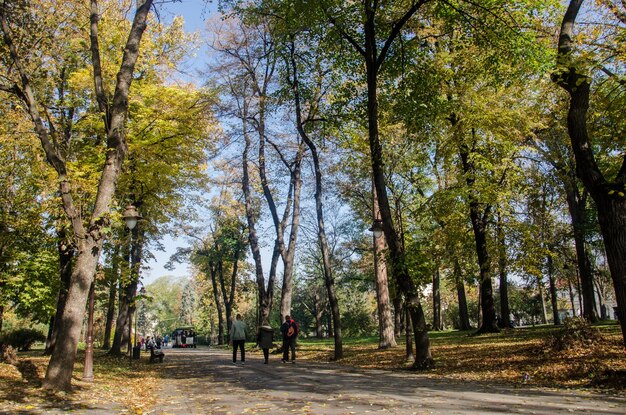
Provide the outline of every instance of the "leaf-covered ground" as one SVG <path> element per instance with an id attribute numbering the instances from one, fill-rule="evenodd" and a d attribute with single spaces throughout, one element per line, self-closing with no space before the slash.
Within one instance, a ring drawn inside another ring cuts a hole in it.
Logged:
<path id="1" fill-rule="evenodd" d="M 427 372 L 428 376 L 459 381 L 468 380 L 552 388 L 593 388 L 616 394 L 626 393 L 626 359 L 619 326 L 611 324 L 598 327 L 602 335 L 593 342 L 556 351 L 554 347 L 554 334 L 560 330 L 549 326 L 530 328 L 518 328 L 497 334 L 474 336 L 469 332 L 430 332 L 430 339 L 436 367 Z M 70 393 L 54 393 L 42 390 L 41 385 L 48 360 L 39 350 L 20 354 L 17 366 L 0 362 L 0 413 L 28 414 L 82 412 L 88 409 L 94 414 L 126 413 L 133 414 L 149 413 L 157 404 L 158 397 L 151 386 L 167 380 L 167 364 L 149 364 L 147 352 L 143 352 L 140 361 L 106 356 L 104 352 L 97 351 L 94 360 L 94 383 L 82 382 L 84 354 L 79 353 L 73 379 L 74 390 Z M 367 368 L 405 370 L 411 367 L 406 361 L 404 342 L 392 349 L 378 350 L 376 338 L 362 339 L 346 339 L 344 343 L 344 357 L 339 364 Z M 299 339 L 298 360 L 328 361 L 332 355 L 333 340 L 321 340 Z M 261 352 L 248 343 L 247 348 L 251 359 L 261 359 Z"/>
<path id="2" fill-rule="evenodd" d="M 616 323 L 597 327 L 600 332 L 600 338 L 591 344 L 576 345 L 557 352 L 552 346 L 552 336 L 558 333 L 558 329 L 552 326 L 506 330 L 500 333 L 475 336 L 470 332 L 430 332 L 432 354 L 436 362 L 436 367 L 428 372 L 430 376 L 462 380 L 470 380 L 517 384 L 527 384 L 542 387 L 583 388 L 596 388 L 618 393 L 626 392 L 626 353 L 623 347 L 621 333 Z M 365 368 L 407 369 L 411 366 L 406 361 L 405 343 L 401 343 L 396 349 L 379 350 L 376 339 L 354 341 L 349 339 L 344 344 L 344 357 L 340 363 Z M 302 340 L 300 344 L 300 358 L 321 361 L 331 359 L 333 347 L 333 342 Z"/>
<path id="3" fill-rule="evenodd" d="M 144 355 L 141 360 L 130 362 L 128 358 L 114 358 L 96 350 L 94 358 L 94 382 L 86 382 L 82 381 L 84 354 L 79 352 L 72 382 L 74 387 L 71 393 L 44 391 L 41 387 L 49 357 L 43 356 L 41 351 L 18 353 L 19 361 L 16 366 L 0 362 L 0 413 L 59 413 L 80 411 L 90 408 L 101 408 L 101 414 L 126 412 L 141 414 L 145 408 L 155 404 L 155 397 L 148 386 L 157 382 L 160 377 L 155 366 L 147 363 L 148 358 Z"/>

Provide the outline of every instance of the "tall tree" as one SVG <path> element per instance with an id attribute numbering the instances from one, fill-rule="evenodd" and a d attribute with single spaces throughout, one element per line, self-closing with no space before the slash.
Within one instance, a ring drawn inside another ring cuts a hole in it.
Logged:
<path id="1" fill-rule="evenodd" d="M 4 42 L 8 50 L 12 64 L 12 82 L 3 84 L 1 89 L 17 96 L 25 105 L 48 161 L 58 174 L 59 188 L 65 211 L 71 223 L 77 246 L 76 264 L 71 277 L 66 306 L 59 322 L 59 340 L 51 357 L 43 384 L 45 388 L 67 390 L 71 389 L 71 379 L 88 291 L 93 280 L 105 234 L 105 229 L 109 222 L 109 211 L 116 185 L 127 150 L 124 128 L 128 104 L 128 96 L 133 77 L 133 70 L 139 54 L 139 47 L 153 0 L 147 0 L 139 3 L 126 42 L 112 101 L 109 106 L 103 88 L 103 84 L 98 31 L 99 9 L 97 0 L 91 0 L 90 35 L 95 91 L 104 120 L 107 148 L 95 201 L 86 224 L 76 207 L 75 194 L 71 186 L 66 157 L 60 146 L 67 145 L 68 136 L 60 136 L 53 123 L 45 122 L 41 114 L 41 102 L 35 86 L 31 81 L 32 75 L 24 61 L 24 53 L 14 41 L 15 24 L 19 24 L 17 16 L 24 17 L 19 4 L 3 2 L 0 6 L 0 20 Z M 45 13 L 46 9 L 33 12 Z"/>
<path id="2" fill-rule="evenodd" d="M 279 258 L 283 260 L 283 286 L 281 298 L 281 313 L 288 314 L 291 306 L 291 284 L 300 216 L 301 169 L 305 146 L 300 140 L 297 144 L 278 143 L 274 141 L 268 123 L 272 108 L 271 93 L 275 85 L 275 74 L 278 56 L 267 19 L 254 20 L 250 23 L 233 18 L 225 20 L 228 27 L 221 29 L 220 36 L 212 46 L 221 54 L 223 60 L 219 68 L 222 73 L 225 93 L 233 100 L 233 108 L 229 109 L 230 115 L 241 121 L 240 129 L 244 139 L 242 188 L 244 196 L 247 215 L 249 239 L 255 265 L 261 323 L 267 323 L 273 303 L 273 293 Z M 258 199 L 253 191 L 255 182 L 259 185 L 268 208 L 275 232 L 274 244 L 267 282 L 264 277 L 257 226 L 260 213 Z M 286 191 L 277 192 L 283 188 L 278 177 L 273 182 L 268 162 L 273 155 L 289 170 L 289 181 Z M 257 149 L 256 169 L 252 169 L 251 152 Z M 278 210 L 280 197 L 283 197 L 284 209 L 282 215 Z M 288 228 L 289 232 L 288 243 L 285 236 Z"/>
<path id="3" fill-rule="evenodd" d="M 588 243 L 592 226 L 589 203 L 589 194 L 577 177 L 574 157 L 565 128 L 558 119 L 551 118 L 546 121 L 547 127 L 538 133 L 534 146 L 544 160 L 552 166 L 556 179 L 560 182 L 566 197 L 567 205 L 572 227 L 578 273 L 580 277 L 583 303 L 582 314 L 586 319 L 592 322 L 598 320 L 595 311 L 595 296 L 593 290 L 594 277 L 591 265 Z M 560 105 L 562 100 L 555 100 Z"/>
<path id="4" fill-rule="evenodd" d="M 287 44 L 288 52 L 287 58 L 288 68 L 287 82 L 292 90 L 295 112 L 296 127 L 300 137 L 308 147 L 312 158 L 315 178 L 315 204 L 317 223 L 318 240 L 321 256 L 324 279 L 333 322 L 334 344 L 334 360 L 343 358 L 343 344 L 341 320 L 338 300 L 336 294 L 331 254 L 327 237 L 324 217 L 323 198 L 324 194 L 322 168 L 318 148 L 307 131 L 316 131 L 314 122 L 320 116 L 318 112 L 323 94 L 324 70 L 308 72 L 314 77 L 313 81 L 315 86 L 308 91 L 315 91 L 306 98 L 301 87 L 301 67 L 296 60 L 304 61 L 303 57 L 297 56 L 296 47 L 296 34 L 289 34 L 290 40 Z M 313 52 L 314 57 L 311 67 L 320 68 L 319 62 L 314 62 L 321 55 Z"/>
<path id="5" fill-rule="evenodd" d="M 392 212 L 388 196 L 384 164 L 383 146 L 379 135 L 378 90 L 379 74 L 394 42 L 398 39 L 404 26 L 417 12 L 426 1 L 409 1 L 393 10 L 384 9 L 377 0 L 368 0 L 361 3 L 355 3 L 344 6 L 334 2 L 320 1 L 320 6 L 326 19 L 340 35 L 362 59 L 365 65 L 365 78 L 367 85 L 367 117 L 371 164 L 376 192 L 378 198 L 384 232 L 390 252 L 390 267 L 397 286 L 401 291 L 411 316 L 416 352 L 413 367 L 417 369 L 426 369 L 433 365 L 426 325 L 423 310 L 419 299 L 418 288 L 412 278 L 407 267 L 404 248 L 397 228 L 394 224 Z M 343 18 L 350 15 L 356 16 L 356 22 L 348 22 Z"/>
<path id="6" fill-rule="evenodd" d="M 620 155 L 618 170 L 603 170 L 596 159 L 596 151 L 589 133 L 587 121 L 593 77 L 589 72 L 585 56 L 577 54 L 575 30 L 576 20 L 583 4 L 583 0 L 571 0 L 563 17 L 559 35 L 556 67 L 552 76 L 554 81 L 568 93 L 570 99 L 567 120 L 568 130 L 575 159 L 577 174 L 594 200 L 598 210 L 598 217 L 603 238 L 609 267 L 613 281 L 617 304 L 621 314 L 620 323 L 625 347 L 626 345 L 626 320 L 624 316 L 626 308 L 626 258 L 623 254 L 626 250 L 626 154 Z M 605 65 L 601 64 L 595 67 L 607 74 L 607 82 L 620 84 L 620 81 L 606 65 L 612 63 L 619 62 L 619 57 L 611 56 Z M 618 27 L 623 28 L 626 22 L 622 14 L 614 14 Z M 614 6 L 620 7 L 611 2 L 607 2 Z"/>

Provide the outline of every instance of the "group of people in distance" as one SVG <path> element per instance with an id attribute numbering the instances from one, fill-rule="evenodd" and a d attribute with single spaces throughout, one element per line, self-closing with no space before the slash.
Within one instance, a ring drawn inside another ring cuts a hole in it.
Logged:
<path id="1" fill-rule="evenodd" d="M 147 336 L 144 340 L 144 336 L 140 336 L 139 342 L 137 345 L 143 349 L 148 350 L 152 348 L 167 348 L 169 343 L 169 335 L 166 334 L 163 338 L 160 336 L 153 336 L 155 337 Z"/>
<path id="2" fill-rule="evenodd" d="M 296 353 L 295 347 L 296 345 L 296 340 L 299 330 L 297 323 L 288 314 L 280 328 L 282 336 L 282 362 L 286 363 L 290 361 L 295 365 Z M 246 327 L 240 314 L 237 314 L 236 319 L 232 322 L 230 332 L 230 342 L 233 348 L 233 364 L 237 364 L 237 351 L 240 350 L 240 358 L 241 364 L 245 364 L 245 349 Z M 269 349 L 273 347 L 274 337 L 274 332 L 271 326 L 263 325 L 258 328 L 257 335 L 257 343 L 263 351 L 264 359 L 264 364 L 268 364 L 269 360 Z M 291 351 L 291 359 L 288 358 Z"/>

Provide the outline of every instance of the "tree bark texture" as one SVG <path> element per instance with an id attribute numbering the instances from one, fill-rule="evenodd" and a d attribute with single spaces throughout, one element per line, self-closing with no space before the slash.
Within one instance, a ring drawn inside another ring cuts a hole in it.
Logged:
<path id="1" fill-rule="evenodd" d="M 554 270 L 554 263 L 552 258 L 549 254 L 546 260 L 547 264 L 547 270 L 549 281 L 549 287 L 551 304 L 552 308 L 553 320 L 554 325 L 560 325 L 561 323 L 559 313 L 557 290 L 556 281 Z"/>
<path id="2" fill-rule="evenodd" d="M 324 308 L 322 305 L 321 299 L 319 293 L 316 291 L 314 294 L 314 314 L 315 318 L 316 336 L 319 339 L 323 338 L 324 333 L 323 332 L 323 323 L 322 321 Z"/>
<path id="3" fill-rule="evenodd" d="M 441 303 L 440 280 L 440 276 L 439 269 L 438 267 L 433 276 L 432 290 L 433 310 L 433 325 L 432 329 L 438 331 L 442 330 L 441 313 Z"/>
<path id="4" fill-rule="evenodd" d="M 545 289 L 543 280 L 541 276 L 537 278 L 537 287 L 538 291 L 539 299 L 541 303 L 541 324 L 547 324 L 548 319 L 547 316 L 547 310 L 545 298 Z"/>
<path id="5" fill-rule="evenodd" d="M 461 267 L 458 260 L 455 258 L 454 265 L 454 272 L 455 284 L 457 293 L 459 312 L 459 330 L 469 330 L 472 328 L 470 323 L 467 302 L 465 287 L 462 275 Z"/>
<path id="6" fill-rule="evenodd" d="M 115 320 L 116 302 L 119 296 L 118 291 L 120 280 L 120 274 L 121 270 L 120 265 L 120 252 L 122 245 L 118 243 L 115 247 L 110 271 L 107 279 L 109 286 L 109 297 L 107 303 L 107 308 L 104 337 L 102 349 L 106 350 L 111 348 L 111 337 L 113 326 Z"/>
<path id="7" fill-rule="evenodd" d="M 508 284 L 507 257 L 504 230 L 501 214 L 498 214 L 497 225 L 497 231 L 496 229 L 498 243 L 497 247 L 498 257 L 499 281 L 500 307 L 500 314 L 499 327 L 504 328 L 511 328 L 513 327 L 510 316 L 510 312 L 508 290 Z"/>
<path id="8" fill-rule="evenodd" d="M 60 282 L 59 291 L 57 295 L 57 304 L 55 314 L 52 320 L 52 329 L 49 340 L 44 351 L 44 355 L 52 355 L 57 341 L 59 325 L 57 323 L 60 319 L 63 313 L 67 299 L 73 269 L 72 265 L 75 252 L 74 246 L 68 242 L 66 232 L 62 228 L 58 235 L 57 249 L 59 254 L 59 266 Z"/>
<path id="9" fill-rule="evenodd" d="M 397 346 L 394 327 L 394 320 L 391 308 L 388 281 L 387 267 L 384 254 L 384 250 L 386 245 L 384 235 L 377 238 L 373 235 L 373 249 L 377 303 L 377 307 L 379 323 L 379 349 L 385 349 Z M 373 207 L 373 217 L 375 220 L 380 219 L 380 212 L 374 184 L 372 181 Z"/>
<path id="10" fill-rule="evenodd" d="M 225 331 L 227 332 L 229 328 L 228 317 L 225 324 L 223 308 L 222 303 L 220 296 L 218 284 L 218 273 L 217 266 L 212 260 L 209 264 L 209 270 L 213 291 L 213 295 L 215 303 L 218 316 L 218 344 L 220 345 L 225 344 Z"/>
<path id="11" fill-rule="evenodd" d="M 405 313 L 405 357 L 406 361 L 414 361 L 415 357 L 413 351 L 412 327 L 411 316 L 410 312 L 408 307 L 404 307 Z"/>

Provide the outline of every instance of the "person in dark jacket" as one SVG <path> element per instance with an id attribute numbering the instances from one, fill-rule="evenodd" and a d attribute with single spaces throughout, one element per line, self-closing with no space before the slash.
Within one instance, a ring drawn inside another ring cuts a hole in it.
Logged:
<path id="1" fill-rule="evenodd" d="M 264 364 L 268 364 L 269 356 L 269 350 L 273 345 L 273 340 L 274 332 L 271 326 L 264 325 L 259 327 L 257 337 L 257 343 L 263 351 L 264 359 Z"/>
<path id="2" fill-rule="evenodd" d="M 298 325 L 288 314 L 285 318 L 285 322 L 281 326 L 281 331 L 283 338 L 283 355 L 282 362 L 285 363 L 289 361 L 289 350 L 291 350 L 291 362 L 295 364 L 296 355 L 295 350 L 296 344 L 296 340 L 298 333 Z"/>

